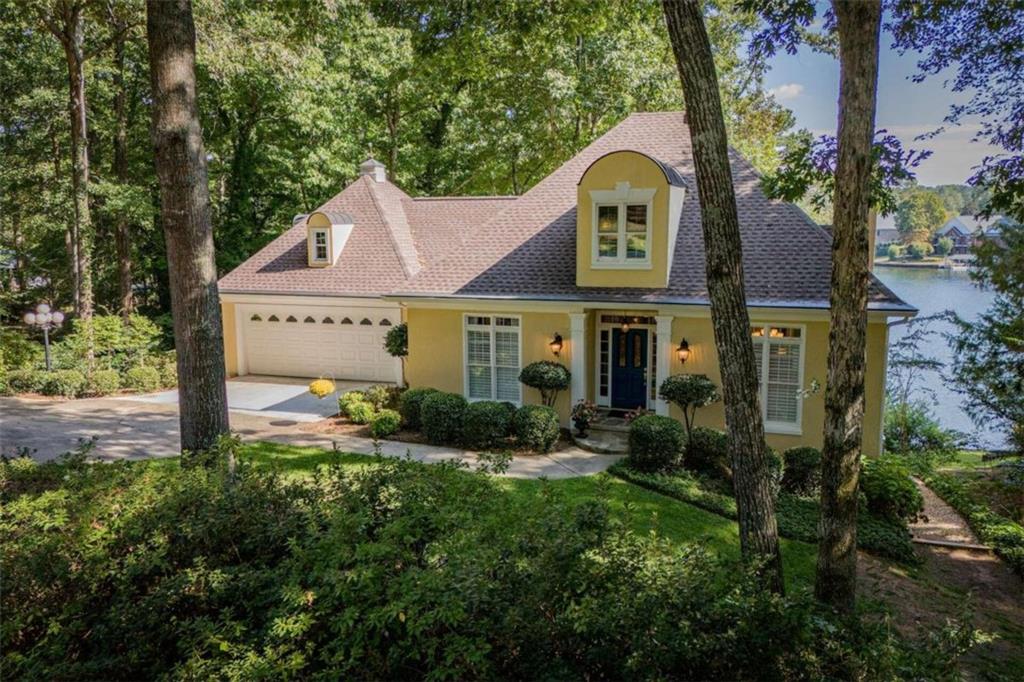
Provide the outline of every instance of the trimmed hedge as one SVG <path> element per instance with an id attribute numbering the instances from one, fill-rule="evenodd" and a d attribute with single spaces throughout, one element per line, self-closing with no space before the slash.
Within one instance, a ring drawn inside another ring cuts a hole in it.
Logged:
<path id="1" fill-rule="evenodd" d="M 629 482 L 733 520 L 737 518 L 736 504 L 733 497 L 705 489 L 698 480 L 686 472 L 672 474 L 639 472 L 629 467 L 627 462 L 621 461 L 610 468 L 609 473 Z M 914 551 L 909 531 L 903 525 L 862 511 L 858 517 L 858 547 L 876 555 L 894 559 L 907 564 L 915 564 L 920 562 Z M 819 505 L 813 500 L 802 498 L 783 492 L 776 501 L 776 514 L 780 536 L 813 544 L 818 541 Z"/>
<path id="2" fill-rule="evenodd" d="M 731 464 L 728 447 L 728 439 L 725 433 L 706 427 L 695 427 L 692 432 L 683 455 L 683 466 L 692 472 L 720 480 L 731 481 Z"/>
<path id="3" fill-rule="evenodd" d="M 147 366 L 136 366 L 128 370 L 125 375 L 124 385 L 128 388 L 144 393 L 156 391 L 161 388 L 161 380 L 159 371 L 155 367 Z"/>
<path id="4" fill-rule="evenodd" d="M 517 439 L 521 446 L 539 452 L 546 452 L 550 451 L 558 439 L 560 431 L 558 413 L 551 407 L 535 405 L 525 405 L 518 409 L 513 418 L 514 431 Z"/>
<path id="5" fill-rule="evenodd" d="M 993 512 L 985 506 L 974 501 L 962 483 L 952 476 L 936 472 L 930 472 L 923 476 L 924 483 L 941 498 L 963 516 L 969 525 L 984 543 L 990 545 L 995 553 L 1007 562 L 1016 573 L 1024 578 L 1024 526 Z"/>
<path id="6" fill-rule="evenodd" d="M 370 431 L 373 438 L 385 438 L 392 435 L 398 431 L 401 424 L 401 416 L 397 411 L 389 409 L 383 409 L 374 415 L 370 423 Z"/>
<path id="7" fill-rule="evenodd" d="M 923 497 L 911 478 L 909 469 L 899 460 L 891 456 L 883 456 L 875 458 L 865 458 L 861 463 L 860 488 L 865 497 L 868 510 L 874 514 L 896 521 L 913 522 L 923 510 Z"/>
<path id="8" fill-rule="evenodd" d="M 121 385 L 121 378 L 117 371 L 111 369 L 109 370 L 96 370 L 88 379 L 88 391 L 93 395 L 102 396 L 111 394 L 119 390 Z"/>
<path id="9" fill-rule="evenodd" d="M 339 413 L 343 416 L 351 416 L 349 411 L 351 407 L 357 403 L 367 403 L 365 392 L 357 390 L 344 392 L 338 399 Z"/>
<path id="10" fill-rule="evenodd" d="M 349 403 L 347 410 L 348 417 L 353 423 L 362 425 L 370 423 L 377 413 L 372 404 L 364 400 L 357 400 Z"/>
<path id="11" fill-rule="evenodd" d="M 471 448 L 490 448 L 499 447 L 506 444 L 512 428 L 512 419 L 515 409 L 511 404 L 493 401 L 482 401 L 469 404 L 463 419 L 462 437 L 464 445 Z"/>
<path id="12" fill-rule="evenodd" d="M 781 484 L 783 491 L 800 496 L 813 496 L 819 492 L 821 480 L 821 453 L 818 449 L 811 447 L 795 447 L 786 450 L 783 455 L 784 461 L 784 471 Z"/>
<path id="13" fill-rule="evenodd" d="M 10 391 L 14 393 L 37 393 L 41 391 L 45 379 L 43 371 L 32 369 L 16 369 L 8 372 L 6 376 L 6 381 Z"/>
<path id="14" fill-rule="evenodd" d="M 427 387 L 421 388 L 411 388 L 407 390 L 399 396 L 398 408 L 403 420 L 404 425 L 408 428 L 418 430 L 421 428 L 421 410 L 422 402 L 427 396 L 440 392 L 436 389 Z"/>
<path id="15" fill-rule="evenodd" d="M 454 393 L 436 392 L 425 397 L 422 401 L 420 410 L 421 428 L 428 441 L 434 444 L 456 444 L 460 439 L 464 415 L 468 406 L 468 402 L 463 396 Z"/>
<path id="16" fill-rule="evenodd" d="M 44 373 L 42 384 L 39 392 L 49 396 L 59 396 L 67 398 L 74 398 L 83 392 L 87 383 L 86 378 L 80 371 L 72 369 L 62 369 Z"/>
<path id="17" fill-rule="evenodd" d="M 656 415 L 645 415 L 631 422 L 628 435 L 629 449 L 628 461 L 632 467 L 642 471 L 652 472 L 669 470 L 677 466 L 682 451 L 686 444 L 686 439 L 683 427 L 678 421 L 669 417 Z"/>

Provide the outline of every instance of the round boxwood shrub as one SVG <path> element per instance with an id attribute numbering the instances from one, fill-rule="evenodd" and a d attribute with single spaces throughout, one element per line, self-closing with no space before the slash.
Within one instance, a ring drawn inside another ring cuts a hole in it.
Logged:
<path id="1" fill-rule="evenodd" d="M 725 433 L 706 427 L 695 427 L 690 435 L 683 457 L 683 466 L 694 473 L 722 480 L 729 480 L 731 476 L 731 465 L 728 447 L 728 439 Z"/>
<path id="2" fill-rule="evenodd" d="M 471 448 L 491 448 L 501 446 L 510 434 L 513 414 L 515 408 L 509 403 L 490 401 L 481 401 L 470 404 L 465 412 L 462 431 L 464 444 Z"/>
<path id="3" fill-rule="evenodd" d="M 401 416 L 397 411 L 390 409 L 383 409 L 374 415 L 370 423 L 370 429 L 371 435 L 375 438 L 385 438 L 392 435 L 398 431 L 401 424 Z"/>
<path id="4" fill-rule="evenodd" d="M 349 403 L 347 410 L 348 417 L 354 424 L 370 424 L 377 412 L 372 404 L 364 400 L 356 400 Z"/>
<path id="5" fill-rule="evenodd" d="M 151 392 L 159 390 L 161 386 L 160 373 L 155 367 L 147 366 L 137 366 L 128 370 L 125 375 L 125 379 L 124 383 L 126 387 L 143 393 Z"/>
<path id="6" fill-rule="evenodd" d="M 83 392 L 86 386 L 86 378 L 80 371 L 72 369 L 62 369 L 44 373 L 43 381 L 40 392 L 50 396 L 61 396 L 67 398 L 73 398 Z"/>
<path id="7" fill-rule="evenodd" d="M 94 395 L 102 396 L 111 394 L 119 390 L 121 385 L 121 381 L 120 376 L 116 370 L 110 369 L 98 370 L 92 373 L 88 380 L 88 392 Z"/>
<path id="8" fill-rule="evenodd" d="M 668 377 L 663 381 L 659 389 L 661 398 L 674 404 L 680 408 L 684 416 L 684 424 L 688 435 L 693 429 L 693 422 L 696 410 L 718 401 L 720 397 L 716 386 L 705 374 L 677 374 Z"/>
<path id="9" fill-rule="evenodd" d="M 860 485 L 868 510 L 873 514 L 902 523 L 914 521 L 923 510 L 923 497 L 910 477 L 909 470 L 900 462 L 891 456 L 862 459 Z"/>
<path id="10" fill-rule="evenodd" d="M 352 405 L 359 403 L 367 403 L 366 394 L 362 391 L 347 391 L 339 397 L 338 401 L 339 409 L 339 413 L 344 416 L 351 416 L 349 411 Z"/>
<path id="11" fill-rule="evenodd" d="M 781 485 L 784 491 L 800 496 L 808 497 L 816 495 L 820 489 L 821 475 L 821 454 L 818 449 L 811 447 L 795 447 L 784 451 L 784 472 Z"/>
<path id="12" fill-rule="evenodd" d="M 403 423 L 407 428 L 418 430 L 421 428 L 421 411 L 422 401 L 431 394 L 438 393 L 437 389 L 426 387 L 421 388 L 411 388 L 402 393 L 398 402 L 398 409 L 402 417 Z"/>
<path id="13" fill-rule="evenodd" d="M 41 391 L 45 378 L 43 371 L 32 369 L 16 369 L 8 372 L 6 378 L 9 389 L 12 393 L 36 393 Z"/>
<path id="14" fill-rule="evenodd" d="M 427 437 L 429 442 L 436 444 L 453 444 L 459 441 L 464 417 L 468 404 L 464 397 L 455 393 L 435 392 L 422 399 L 420 412 L 422 433 Z"/>
<path id="15" fill-rule="evenodd" d="M 518 409 L 513 416 L 513 427 L 517 440 L 521 446 L 539 452 L 549 452 L 558 440 L 560 430 L 558 414 L 553 408 L 547 406 L 527 405 Z"/>
<path id="16" fill-rule="evenodd" d="M 655 472 L 670 470 L 678 464 L 680 455 L 686 443 L 685 432 L 681 423 L 669 417 L 656 415 L 644 415 L 632 421 L 629 428 L 629 449 L 628 462 L 629 466 L 640 471 Z"/>
<path id="17" fill-rule="evenodd" d="M 553 407 L 560 391 L 569 388 L 571 381 L 571 374 L 565 366 L 553 361 L 538 361 L 525 366 L 520 372 L 519 381 L 529 387 L 539 390 L 541 394 L 543 405 Z"/>

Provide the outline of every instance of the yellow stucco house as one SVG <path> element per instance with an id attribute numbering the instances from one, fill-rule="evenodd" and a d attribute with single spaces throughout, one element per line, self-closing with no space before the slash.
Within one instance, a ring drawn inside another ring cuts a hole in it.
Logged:
<path id="1" fill-rule="evenodd" d="M 555 406 L 567 422 L 572 403 L 585 398 L 609 409 L 647 408 L 666 415 L 676 410 L 657 397 L 659 381 L 673 373 L 704 373 L 720 384 L 705 277 L 703 242 L 688 125 L 682 113 L 634 113 L 520 197 L 410 197 L 387 179 L 386 168 L 372 159 L 361 165 L 359 178 L 220 281 L 228 372 L 232 375 L 255 374 L 405 382 L 461 393 L 468 398 L 539 404 L 540 396 L 517 381 L 520 368 L 536 360 L 558 360 L 571 370 L 572 384 Z M 821 445 L 825 396 L 812 388 L 826 381 L 831 236 L 794 205 L 766 199 L 752 166 L 733 151 L 731 156 L 743 241 L 746 291 L 760 376 L 760 398 L 770 446 Z M 864 453 L 879 453 L 889 320 L 917 312 L 872 278 L 869 303 Z M 389 326 L 408 323 L 409 354 L 404 368 L 381 348 Z M 697 423 L 724 429 L 721 403 L 698 411 Z"/>

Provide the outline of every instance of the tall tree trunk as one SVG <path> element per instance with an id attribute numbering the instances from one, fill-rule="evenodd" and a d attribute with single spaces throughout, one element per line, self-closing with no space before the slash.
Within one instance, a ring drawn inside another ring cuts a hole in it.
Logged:
<path id="1" fill-rule="evenodd" d="M 722 376 L 726 421 L 732 459 L 742 555 L 748 560 L 765 561 L 764 580 L 773 591 L 783 592 L 782 564 L 761 411 L 758 396 L 758 378 L 744 287 L 741 239 L 725 127 L 712 51 L 698 0 L 663 0 L 668 30 L 681 79 L 693 149 L 705 247 L 707 279 L 715 339 Z"/>
<path id="2" fill-rule="evenodd" d="M 126 36 L 124 27 L 115 27 L 114 58 L 115 66 L 113 76 L 114 93 L 113 104 L 115 123 L 115 130 L 113 138 L 113 152 L 112 171 L 119 185 L 125 185 L 129 183 L 127 139 L 127 97 L 125 75 L 125 52 Z M 128 218 L 123 215 L 118 215 L 115 222 L 115 245 L 118 264 L 119 306 L 123 318 L 127 321 L 135 306 L 133 292 L 130 226 Z"/>
<path id="3" fill-rule="evenodd" d="M 834 0 L 840 51 L 840 87 L 838 129 L 838 154 L 834 201 L 830 327 L 822 470 L 820 537 L 815 589 L 816 597 L 843 612 L 852 612 L 855 606 L 858 485 L 864 406 L 866 315 L 869 263 L 868 232 L 869 194 L 876 101 L 881 10 L 880 0 Z"/>
<path id="4" fill-rule="evenodd" d="M 220 436 L 230 431 L 226 398 L 222 321 L 219 303 L 205 153 L 197 110 L 195 74 L 195 33 L 190 0 L 147 0 L 147 29 L 153 100 L 152 113 L 156 171 L 160 188 L 161 218 L 167 248 L 170 288 L 179 381 L 180 426 L 182 451 L 197 453 L 210 450 Z"/>
<path id="5" fill-rule="evenodd" d="M 79 296 L 80 292 L 78 272 L 77 237 L 76 222 L 73 217 L 67 223 L 67 228 L 64 235 L 65 248 L 69 266 L 73 309 L 77 312 L 79 308 Z M 49 132 L 51 144 L 51 154 L 54 176 L 54 185 L 59 187 L 61 180 L 61 150 L 57 138 L 56 131 L 51 128 Z"/>

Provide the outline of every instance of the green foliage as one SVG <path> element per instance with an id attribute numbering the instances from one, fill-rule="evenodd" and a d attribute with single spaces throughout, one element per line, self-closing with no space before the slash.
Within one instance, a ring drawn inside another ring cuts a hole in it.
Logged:
<path id="1" fill-rule="evenodd" d="M 377 412 L 373 405 L 367 401 L 363 400 L 352 400 L 347 405 L 346 412 L 350 420 L 355 424 L 364 425 L 372 422 Z"/>
<path id="2" fill-rule="evenodd" d="M 904 247 L 900 245 L 896 244 L 890 244 L 887 248 L 887 255 L 889 258 L 894 260 L 899 258 L 903 255 L 904 251 Z"/>
<path id="3" fill-rule="evenodd" d="M 933 248 L 929 242 L 925 241 L 917 241 L 909 243 L 906 247 L 906 253 L 909 258 L 913 260 L 920 260 L 932 254 Z"/>
<path id="4" fill-rule="evenodd" d="M 960 445 L 960 437 L 956 433 L 943 429 L 934 417 L 926 404 L 920 401 L 894 404 L 887 401 L 884 418 L 884 430 L 883 435 L 884 447 L 887 452 L 906 454 L 916 452 L 946 453 L 955 451 Z"/>
<path id="5" fill-rule="evenodd" d="M 902 241 L 906 243 L 918 242 L 922 243 L 929 242 L 935 232 L 947 219 L 948 213 L 940 197 L 936 193 L 925 191 L 919 191 L 915 188 L 903 193 L 898 204 L 896 214 L 896 226 L 900 233 Z"/>
<path id="6" fill-rule="evenodd" d="M 990 545 L 995 552 L 1009 564 L 1018 575 L 1024 576 L 1024 526 L 996 513 L 972 497 L 962 482 L 950 475 L 935 471 L 929 471 L 923 478 L 927 486 L 965 518 L 970 526 L 982 541 Z"/>
<path id="7" fill-rule="evenodd" d="M 94 352 L 94 367 L 101 369 L 115 369 L 122 372 L 146 362 L 159 349 L 161 330 L 152 320 L 140 315 L 132 315 L 127 325 L 119 315 L 95 315 L 89 323 L 78 318 L 71 322 L 72 331 L 54 346 L 54 358 L 57 366 L 67 368 L 86 367 L 90 335 L 92 336 Z"/>
<path id="8" fill-rule="evenodd" d="M 159 370 L 157 368 L 144 365 L 130 368 L 124 375 L 124 386 L 129 389 L 144 393 L 154 392 L 161 388 L 161 379 Z"/>
<path id="9" fill-rule="evenodd" d="M 484 449 L 506 447 L 512 429 L 512 418 L 515 408 L 508 403 L 492 401 L 480 401 L 469 404 L 464 414 L 462 432 L 462 440 L 464 445 L 470 448 Z"/>
<path id="10" fill-rule="evenodd" d="M 786 450 L 783 454 L 784 462 L 784 471 L 781 483 L 782 490 L 795 495 L 805 497 L 815 496 L 819 492 L 821 480 L 821 453 L 818 449 L 811 447 L 795 447 Z"/>
<path id="11" fill-rule="evenodd" d="M 913 522 L 923 510 L 923 498 L 917 487 L 911 479 L 909 469 L 898 459 L 890 455 L 874 458 L 866 458 L 862 461 L 860 479 L 860 488 L 866 500 L 867 509 L 873 514 L 896 522 Z"/>
<path id="12" fill-rule="evenodd" d="M 397 406 L 400 389 L 394 386 L 375 385 L 368 388 L 365 392 L 365 399 L 373 405 L 375 410 L 392 409 Z"/>
<path id="13" fill-rule="evenodd" d="M 6 374 L 6 381 L 9 391 L 13 393 L 36 393 L 41 392 L 45 380 L 46 370 L 32 369 L 19 369 L 10 371 Z"/>
<path id="14" fill-rule="evenodd" d="M 421 407 L 423 399 L 429 395 L 437 392 L 437 390 L 429 387 L 411 388 L 402 393 L 399 398 L 399 404 L 398 409 L 402 417 L 404 425 L 409 429 L 418 430 L 421 428 Z"/>
<path id="15" fill-rule="evenodd" d="M 935 255 L 946 256 L 952 252 L 954 245 L 953 240 L 948 237 L 941 237 L 936 242 L 934 248 Z"/>
<path id="16" fill-rule="evenodd" d="M 560 430 L 558 414 L 554 409 L 546 406 L 524 405 L 517 410 L 513 417 L 513 430 L 519 444 L 523 447 L 539 452 L 549 452 L 558 440 Z"/>
<path id="17" fill-rule="evenodd" d="M 0 328 L 0 375 L 5 371 L 40 368 L 44 367 L 44 350 L 42 344 L 30 339 L 22 330 L 15 328 Z"/>
<path id="18" fill-rule="evenodd" d="M 683 464 L 685 468 L 694 473 L 718 480 L 726 481 L 731 480 L 731 460 L 729 452 L 727 435 L 723 432 L 705 427 L 696 427 L 691 431 L 683 456 Z"/>
<path id="19" fill-rule="evenodd" d="M 87 383 L 86 378 L 80 371 L 72 369 L 59 369 L 49 372 L 44 372 L 40 392 L 45 395 L 69 398 L 75 398 L 84 391 Z"/>
<path id="20" fill-rule="evenodd" d="M 460 441 L 464 416 L 468 406 L 467 400 L 463 396 L 454 393 L 434 392 L 423 397 L 420 408 L 421 428 L 428 441 L 434 444 L 454 444 Z"/>
<path id="21" fill-rule="evenodd" d="M 681 424 L 670 417 L 655 415 L 648 415 L 637 418 L 630 423 L 628 440 L 629 444 L 628 462 L 631 467 L 640 471 L 649 472 L 669 471 L 677 466 L 682 452 L 686 444 L 686 435 Z"/>
<path id="22" fill-rule="evenodd" d="M 177 372 L 176 354 L 175 351 L 169 351 L 158 356 L 157 360 L 157 364 L 160 374 L 161 385 L 166 388 L 176 387 L 178 383 Z"/>
<path id="23" fill-rule="evenodd" d="M 343 416 L 350 417 L 350 408 L 357 403 L 368 403 L 365 391 L 354 390 L 348 391 L 339 396 L 338 402 L 339 406 L 339 413 Z"/>
<path id="24" fill-rule="evenodd" d="M 524 366 L 520 373 L 519 381 L 525 385 L 540 391 L 543 405 L 553 408 L 558 393 L 563 390 L 568 389 L 571 383 L 571 375 L 568 369 L 562 364 L 551 361 L 538 361 Z"/>
<path id="25" fill-rule="evenodd" d="M 121 386 L 121 380 L 120 376 L 116 370 L 108 369 L 110 370 L 95 370 L 88 378 L 87 389 L 90 394 L 98 396 L 105 396 L 117 392 Z"/>
<path id="26" fill-rule="evenodd" d="M 675 404 L 683 411 L 687 435 L 692 432 L 695 413 L 698 408 L 707 406 L 721 399 L 715 384 L 705 374 L 678 374 L 667 377 L 662 383 L 659 390 L 661 398 Z"/>
<path id="27" fill-rule="evenodd" d="M 385 336 L 384 349 L 393 357 L 405 358 L 408 354 L 408 330 L 407 323 L 403 322 L 390 328 Z"/>
<path id="28" fill-rule="evenodd" d="M 401 425 L 401 416 L 397 411 L 390 409 L 383 409 L 374 415 L 370 422 L 370 432 L 373 438 L 385 438 L 390 436 L 397 432 Z"/>

